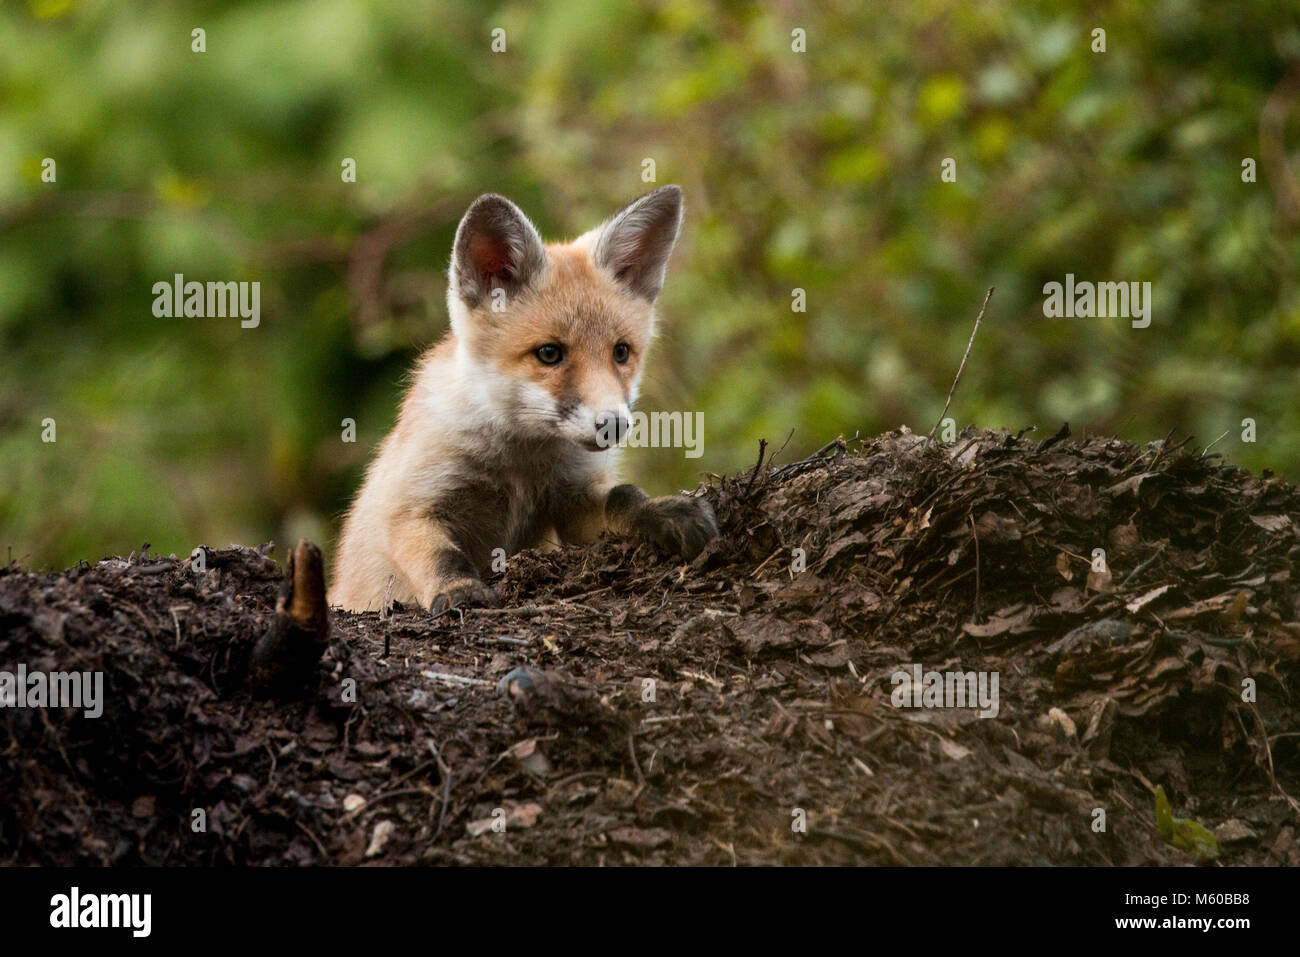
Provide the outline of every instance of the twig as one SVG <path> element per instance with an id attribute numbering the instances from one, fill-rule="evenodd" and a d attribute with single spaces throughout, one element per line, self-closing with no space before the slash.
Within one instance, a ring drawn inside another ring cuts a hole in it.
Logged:
<path id="1" fill-rule="evenodd" d="M 751 578 L 756 577 L 769 562 L 776 557 L 784 552 L 786 550 L 783 546 L 778 548 L 761 563 L 751 574 Z"/>
<path id="2" fill-rule="evenodd" d="M 760 445 L 758 459 L 751 473 L 751 477 L 741 498 L 747 500 L 756 480 L 763 464 L 767 446 L 767 439 L 760 439 Z"/>
<path id="3" fill-rule="evenodd" d="M 394 788 L 427 769 L 434 762 L 426 761 L 392 781 L 390 785 Z M 369 803 L 391 796 L 392 791 L 378 796 Z"/>
<path id="4" fill-rule="evenodd" d="M 855 430 L 854 436 L 846 440 L 840 436 L 825 445 L 804 459 L 784 465 L 772 471 L 771 475 L 774 479 L 779 478 L 791 472 L 802 469 L 807 466 L 819 464 L 829 461 L 833 464 L 837 463 L 847 449 L 848 444 L 859 440 L 860 430 Z M 827 453 L 833 449 L 834 453 L 828 456 Z"/>
<path id="5" fill-rule="evenodd" d="M 904 866 L 908 863 L 890 843 L 883 838 L 866 835 L 858 836 L 842 832 L 819 828 L 810 828 L 808 832 L 808 839 L 833 840 L 866 854 L 885 851 L 896 864 Z"/>
<path id="6" fill-rule="evenodd" d="M 1222 434 L 1205 447 L 1199 457 L 1203 459 L 1210 449 L 1221 440 L 1228 435 L 1231 430 L 1225 430 Z"/>
<path id="7" fill-rule="evenodd" d="M 494 608 L 482 607 L 468 607 L 463 610 L 476 615 L 518 615 L 522 617 L 533 617 L 555 611 L 564 611 L 574 609 L 585 611 L 591 614 L 607 618 L 611 617 L 610 613 L 597 609 L 587 605 L 574 602 L 563 602 L 561 603 Z"/>
<path id="8" fill-rule="evenodd" d="M 454 674 L 431 671 L 421 671 L 422 676 L 433 679 L 445 681 L 449 683 L 476 686 L 491 686 L 492 682 L 480 679 L 463 676 Z"/>
<path id="9" fill-rule="evenodd" d="M 329 855 L 322 843 L 311 829 L 306 825 L 296 818 L 293 818 L 295 825 L 309 837 L 315 846 L 319 853 L 323 862 L 329 862 Z"/>
<path id="10" fill-rule="evenodd" d="M 1256 703 L 1250 701 L 1249 705 L 1260 731 L 1260 735 L 1263 739 L 1265 753 L 1267 761 L 1271 787 L 1284 798 L 1295 813 L 1300 814 L 1300 804 L 1278 783 L 1275 773 L 1272 750 L 1263 718 Z"/>
<path id="11" fill-rule="evenodd" d="M 452 782 L 452 775 L 450 769 L 441 757 L 439 750 L 431 739 L 428 744 L 444 780 L 444 793 L 437 826 L 433 838 L 435 842 L 442 832 L 445 818 L 449 804 L 449 800 Z"/>
<path id="12" fill-rule="evenodd" d="M 646 782 L 638 761 L 635 748 L 635 730 L 629 730 L 628 735 L 628 744 L 631 760 L 638 782 L 641 787 L 645 786 Z"/>
<path id="13" fill-rule="evenodd" d="M 994 287 L 990 286 L 987 291 L 985 298 L 977 316 L 969 341 L 943 409 L 938 420 L 930 431 L 928 438 L 932 440 L 938 427 L 942 422 L 948 410 L 956 388 L 965 366 L 989 301 L 994 291 Z"/>
<path id="14" fill-rule="evenodd" d="M 1116 589 L 1117 592 L 1123 589 L 1143 571 L 1149 567 L 1164 551 L 1165 545 L 1161 544 L 1151 556 L 1132 570 L 1123 580 Z"/>
<path id="15" fill-rule="evenodd" d="M 788 434 L 785 440 L 779 448 L 768 457 L 768 465 L 770 469 L 776 459 L 786 449 L 797 430 L 792 428 Z"/>
<path id="16" fill-rule="evenodd" d="M 428 797 L 430 793 L 430 788 L 423 786 L 403 788 L 388 791 L 369 799 L 361 811 L 369 811 L 386 801 L 404 797 Z M 429 761 L 426 766 L 433 763 Z"/>
<path id="17" fill-rule="evenodd" d="M 177 649 L 181 648 L 182 640 L 180 620 L 176 612 L 181 611 L 187 612 L 190 610 L 188 606 L 177 605 L 179 606 L 170 606 L 168 610 L 175 624 L 176 644 Z"/>

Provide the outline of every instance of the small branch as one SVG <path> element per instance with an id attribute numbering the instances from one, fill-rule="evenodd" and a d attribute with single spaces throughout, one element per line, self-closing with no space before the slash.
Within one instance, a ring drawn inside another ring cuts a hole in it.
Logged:
<path id="1" fill-rule="evenodd" d="M 741 498 L 747 500 L 753 488 L 763 464 L 767 446 L 767 439 L 760 439 L 760 444 L 758 456 L 758 460 L 752 470 L 751 477 Z"/>
<path id="2" fill-rule="evenodd" d="M 938 427 L 947 413 L 958 383 L 963 372 L 988 304 L 994 291 L 994 287 L 989 287 L 982 305 L 977 316 L 969 341 L 938 421 L 930 431 L 928 438 L 932 440 Z"/>
<path id="3" fill-rule="evenodd" d="M 1203 458 L 1208 454 L 1209 450 L 1226 436 L 1228 435 L 1231 430 L 1225 430 L 1221 435 L 1206 446 L 1203 450 L 1199 457 Z"/>
<path id="4" fill-rule="evenodd" d="M 780 478 L 792 472 L 799 472 L 810 466 L 826 463 L 837 464 L 847 450 L 848 444 L 859 441 L 860 430 L 855 430 L 854 436 L 845 440 L 842 435 L 828 443 L 804 459 L 784 465 L 772 471 L 770 476 L 774 479 Z"/>
<path id="5" fill-rule="evenodd" d="M 437 826 L 433 838 L 435 842 L 442 833 L 448 808 L 452 782 L 452 775 L 450 769 L 443 759 L 435 743 L 431 739 L 428 744 L 443 778 L 444 788 Z"/>
<path id="6" fill-rule="evenodd" d="M 534 604 L 511 607 L 502 607 L 494 608 L 473 606 L 465 607 L 458 606 L 454 610 L 481 616 L 512 615 L 531 618 L 553 612 L 579 610 L 595 615 L 610 618 L 611 614 L 585 604 L 561 600 L 560 602 L 547 604 Z"/>
<path id="7" fill-rule="evenodd" d="M 1162 543 L 1150 557 L 1137 566 L 1120 582 L 1115 591 L 1120 592 L 1142 572 L 1148 568 L 1164 551 L 1165 545 Z"/>
<path id="8" fill-rule="evenodd" d="M 448 673 L 427 670 L 421 672 L 422 676 L 432 679 L 454 684 L 473 686 L 491 686 L 492 682 L 480 679 Z"/>
<path id="9" fill-rule="evenodd" d="M 646 781 L 638 761 L 635 745 L 635 729 L 629 729 L 627 738 L 628 746 L 632 764 L 639 786 L 644 788 Z"/>

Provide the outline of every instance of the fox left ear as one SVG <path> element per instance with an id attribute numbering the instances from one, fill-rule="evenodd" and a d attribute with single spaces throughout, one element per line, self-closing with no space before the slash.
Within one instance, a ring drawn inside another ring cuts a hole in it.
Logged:
<path id="1" fill-rule="evenodd" d="M 619 211 L 603 225 L 593 256 L 596 264 L 611 271 L 616 279 L 636 294 L 653 302 L 663 287 L 667 263 L 679 232 L 683 214 L 683 198 L 680 186 L 668 185 L 652 191 Z"/>
<path id="2" fill-rule="evenodd" d="M 496 288 L 502 288 L 512 295 L 528 286 L 546 264 L 546 252 L 537 230 L 515 204 L 497 194 L 484 194 L 471 205 L 458 227 L 454 242 L 450 274 L 454 291 L 470 308 L 474 308 Z"/>

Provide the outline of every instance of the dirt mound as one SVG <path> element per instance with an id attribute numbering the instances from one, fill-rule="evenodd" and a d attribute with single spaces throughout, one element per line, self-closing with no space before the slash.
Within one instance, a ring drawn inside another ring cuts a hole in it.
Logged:
<path id="1" fill-rule="evenodd" d="M 7 863 L 649 863 L 1124 864 L 1159 863 L 1300 863 L 1300 704 L 1300 493 L 1273 477 L 1259 478 L 1167 442 L 1138 446 L 1112 439 L 1072 440 L 1065 431 L 1044 442 L 984 430 L 941 447 L 904 431 L 783 467 L 764 466 L 707 485 L 724 536 L 686 567 L 620 541 L 515 557 L 495 583 L 507 607 L 437 617 L 399 607 L 390 616 L 337 614 L 310 688 L 286 700 L 262 700 L 246 690 L 250 651 L 272 624 L 282 569 L 263 549 L 208 550 L 205 565 L 139 554 L 53 574 L 0 570 L 0 670 L 103 672 L 104 710 L 0 709 L 0 858 Z M 1217 832 L 1217 842 L 1162 839 L 1153 811 L 1156 785 L 1167 791 L 1175 813 Z"/>

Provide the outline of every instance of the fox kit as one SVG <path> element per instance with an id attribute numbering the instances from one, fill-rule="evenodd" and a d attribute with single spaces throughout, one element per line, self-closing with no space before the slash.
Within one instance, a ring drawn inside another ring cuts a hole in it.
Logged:
<path id="1" fill-rule="evenodd" d="M 445 339 L 421 357 L 392 432 L 385 438 L 344 523 L 329 603 L 353 611 L 378 609 L 386 596 L 440 613 L 458 605 L 497 604 L 497 596 L 479 577 L 495 556 L 531 547 L 592 541 L 607 528 L 690 559 L 719 533 L 714 513 L 704 498 L 676 496 L 651 499 L 635 486 L 616 484 L 616 438 L 624 433 L 655 327 L 654 306 L 682 220 L 682 190 L 668 185 L 647 194 L 573 242 L 544 245 L 535 228 L 514 204 L 499 195 L 482 195 L 467 209 L 453 243 L 447 296 L 451 329 Z"/>

